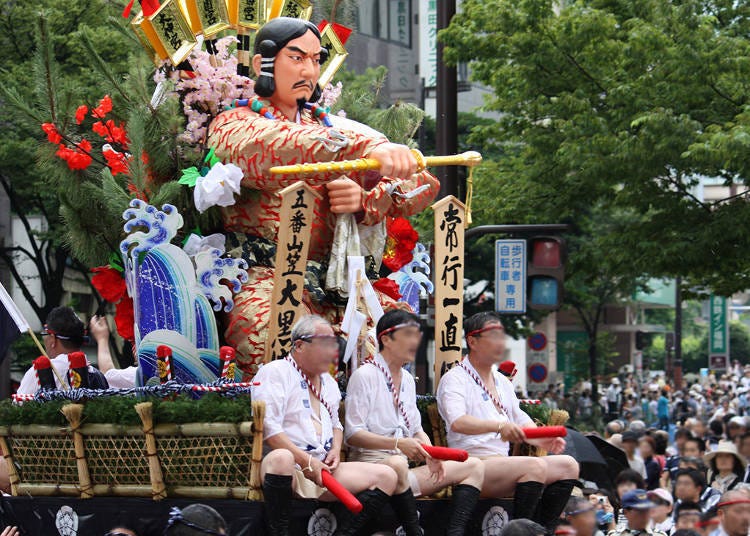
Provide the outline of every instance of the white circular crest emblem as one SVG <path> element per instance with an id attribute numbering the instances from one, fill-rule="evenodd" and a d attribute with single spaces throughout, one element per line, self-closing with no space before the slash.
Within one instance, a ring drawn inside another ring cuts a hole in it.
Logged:
<path id="1" fill-rule="evenodd" d="M 337 522 L 335 517 L 330 510 L 323 508 L 319 508 L 313 512 L 309 519 L 307 532 L 308 536 L 331 536 L 337 527 Z"/>
<path id="2" fill-rule="evenodd" d="M 503 507 L 495 505 L 490 508 L 485 515 L 482 522 L 482 536 L 498 536 L 501 534 L 502 530 L 509 520 L 507 512 Z"/>

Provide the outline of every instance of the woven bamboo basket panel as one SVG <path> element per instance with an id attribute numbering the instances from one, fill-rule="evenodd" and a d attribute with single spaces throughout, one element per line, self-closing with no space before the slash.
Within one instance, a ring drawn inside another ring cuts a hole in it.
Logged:
<path id="1" fill-rule="evenodd" d="M 178 425 L 157 425 L 154 429 L 157 445 L 157 450 L 169 496 L 191 494 L 191 488 L 200 488 L 213 496 L 228 497 L 246 497 L 249 489 L 249 481 L 252 464 L 252 446 L 253 440 L 252 423 L 246 422 L 237 424 L 225 423 L 202 423 Z M 214 492 L 207 492 L 208 487 Z"/>
<path id="2" fill-rule="evenodd" d="M 151 486 L 148 463 L 145 448 L 145 435 L 140 427 L 124 427 L 107 424 L 92 424 L 81 427 L 85 439 L 86 455 L 91 482 L 94 487 L 94 495 L 110 495 L 151 496 Z"/>
<path id="3" fill-rule="evenodd" d="M 11 457 L 8 461 L 13 464 L 18 477 L 17 485 L 13 487 L 15 494 L 23 495 L 27 494 L 47 496 L 52 495 L 65 495 L 78 496 L 80 492 L 78 471 L 72 435 L 68 427 L 41 425 L 18 425 L 14 426 L 0 427 L 0 435 L 4 438 Z"/>

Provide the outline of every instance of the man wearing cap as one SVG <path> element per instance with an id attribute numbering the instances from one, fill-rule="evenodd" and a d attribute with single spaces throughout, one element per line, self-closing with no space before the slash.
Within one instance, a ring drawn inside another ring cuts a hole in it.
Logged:
<path id="1" fill-rule="evenodd" d="M 86 337 L 84 324 L 70 307 L 60 306 L 50 310 L 42 335 L 45 351 L 55 372 L 53 375 L 57 389 L 62 388 L 60 378 L 66 378 L 66 386 L 69 385 L 68 376 L 69 365 L 68 358 L 69 353 L 80 351 Z M 18 394 L 35 394 L 40 388 L 35 370 L 32 366 L 24 375 L 17 391 Z M 99 389 L 106 389 L 108 385 L 106 379 L 99 371 L 89 364 L 88 368 L 89 376 L 89 387 Z"/>
<path id="2" fill-rule="evenodd" d="M 745 417 L 741 416 L 732 416 L 727 424 L 727 429 L 726 433 L 728 441 L 736 441 L 746 430 L 746 426 Z"/>
<path id="3" fill-rule="evenodd" d="M 666 536 L 666 533 L 649 528 L 650 520 L 650 512 L 654 505 L 649 499 L 646 490 L 640 489 L 636 489 L 628 492 L 622 497 L 622 508 L 627 521 L 625 527 L 607 532 L 607 536 L 631 535 L 636 536 L 644 534 L 648 534 L 658 536 Z"/>
<path id="4" fill-rule="evenodd" d="M 565 520 L 575 529 L 577 536 L 603 536 L 603 532 L 598 528 L 597 524 L 596 507 L 589 500 L 584 497 L 571 497 L 566 506 L 564 512 Z"/>
<path id="5" fill-rule="evenodd" d="M 379 353 L 356 370 L 349 379 L 346 398 L 345 437 L 350 448 L 349 460 L 382 463 L 393 468 L 398 476 L 398 484 L 390 502 L 407 536 L 421 535 L 414 496 L 433 494 L 443 488 L 453 485 L 452 510 L 445 533 L 449 536 L 462 536 L 475 508 L 483 482 L 484 466 L 478 458 L 470 458 L 464 462 L 435 460 L 421 447 L 432 443 L 422 428 L 420 414 L 417 404 L 414 377 L 402 367 L 414 361 L 422 336 L 419 318 L 412 313 L 398 309 L 387 312 L 379 319 L 376 329 Z M 409 470 L 409 460 L 427 463 Z"/>
<path id="6" fill-rule="evenodd" d="M 578 476 L 578 463 L 571 456 L 559 455 L 566 445 L 563 438 L 526 439 L 522 427 L 535 427 L 534 422 L 520 407 L 511 382 L 493 368 L 504 359 L 506 336 L 500 319 L 494 312 L 476 313 L 465 321 L 464 331 L 469 354 L 441 377 L 437 393 L 438 409 L 446 425 L 448 447 L 463 449 L 483 460 L 485 476 L 481 492 L 484 497 L 501 497 L 514 496 L 514 518 L 531 518 L 551 530 L 565 507 Z M 508 456 L 510 442 L 515 443 L 525 442 L 542 448 L 552 454 L 542 457 Z"/>
<path id="7" fill-rule="evenodd" d="M 674 525 L 674 521 L 672 517 L 673 499 L 672 495 L 666 489 L 658 488 L 647 492 L 647 496 L 654 504 L 651 513 L 652 528 L 657 531 L 663 532 L 669 535 Z"/>
<path id="8" fill-rule="evenodd" d="M 746 491 L 732 490 L 723 494 L 717 506 L 721 530 L 720 536 L 747 536 L 750 529 L 750 497 Z"/>

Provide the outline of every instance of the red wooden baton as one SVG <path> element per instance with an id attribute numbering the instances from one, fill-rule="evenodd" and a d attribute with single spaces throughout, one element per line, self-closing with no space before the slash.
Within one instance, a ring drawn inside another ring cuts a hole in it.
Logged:
<path id="1" fill-rule="evenodd" d="M 345 507 L 355 514 L 361 512 L 363 508 L 363 506 L 359 500 L 339 482 L 334 478 L 332 474 L 327 471 L 321 471 L 322 483 Z"/>
<path id="2" fill-rule="evenodd" d="M 462 462 L 468 460 L 468 452 L 464 450 L 445 447 L 437 446 L 432 446 L 421 444 L 422 448 L 433 458 L 440 460 L 448 460 Z"/>
<path id="3" fill-rule="evenodd" d="M 527 439 L 545 438 L 564 437 L 567 435 L 567 429 L 563 426 L 541 426 L 539 427 L 528 427 L 522 429 Z"/>

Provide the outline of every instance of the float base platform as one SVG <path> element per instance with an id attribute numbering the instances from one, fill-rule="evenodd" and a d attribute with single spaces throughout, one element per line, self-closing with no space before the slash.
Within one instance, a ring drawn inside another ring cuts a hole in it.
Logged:
<path id="1" fill-rule="evenodd" d="M 167 499 L 160 501 L 136 498 L 100 497 L 89 499 L 75 499 L 56 497 L 6 497 L 0 498 L 0 520 L 4 525 L 17 525 L 21 530 L 21 534 L 29 536 L 100 536 L 120 523 L 140 528 L 143 536 L 162 535 L 172 506 L 183 507 L 198 502 L 211 505 L 229 522 L 231 536 L 260 536 L 268 534 L 264 527 L 264 503 L 257 501 L 181 499 Z M 292 534 L 296 536 L 329 536 L 335 527 L 335 514 L 341 506 L 315 501 L 294 500 L 292 514 Z M 467 533 L 473 536 L 498 536 L 502 528 L 508 521 L 512 512 L 512 500 L 481 500 L 475 511 L 472 525 Z M 444 534 L 452 507 L 449 499 L 419 499 L 417 503 L 425 536 L 438 536 Z M 382 515 L 367 528 L 366 534 L 404 534 L 397 524 L 390 507 L 386 507 Z"/>

